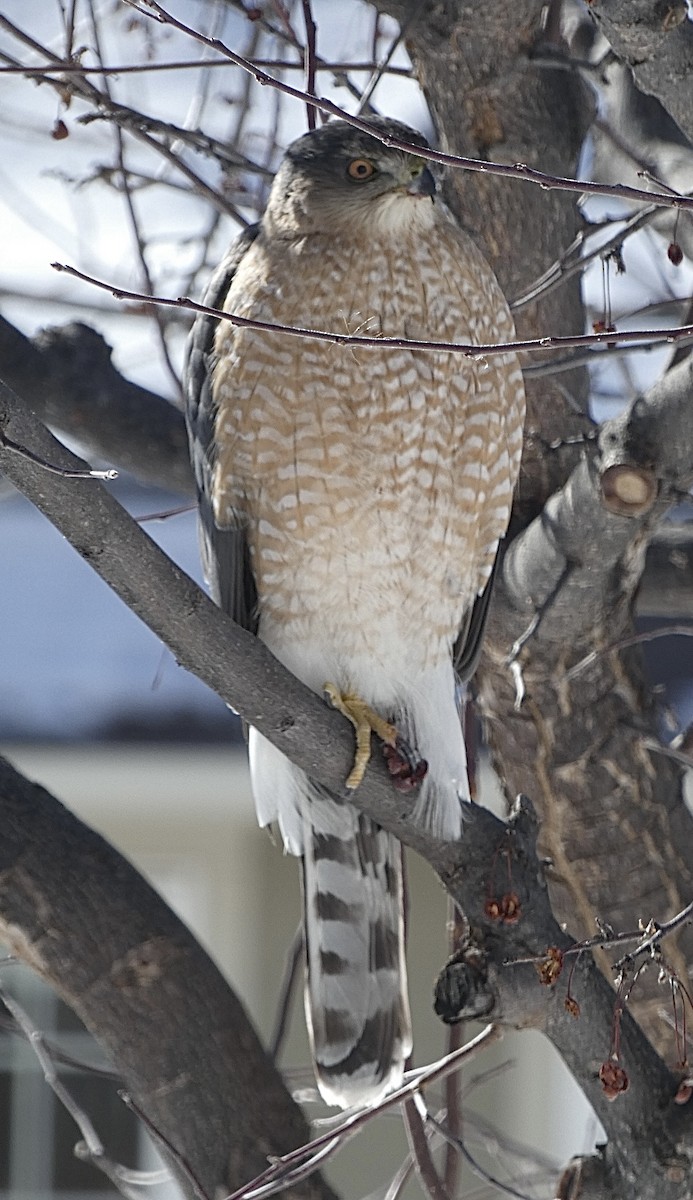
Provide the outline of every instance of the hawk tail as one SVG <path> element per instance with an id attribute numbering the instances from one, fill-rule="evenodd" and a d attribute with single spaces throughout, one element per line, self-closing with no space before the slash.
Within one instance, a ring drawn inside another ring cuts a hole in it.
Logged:
<path id="1" fill-rule="evenodd" d="M 412 1050 L 404 942 L 402 848 L 396 839 L 352 808 L 354 831 L 346 840 L 335 834 L 307 830 L 303 861 L 306 955 L 306 1011 L 320 1092 L 327 1102 L 342 1107 L 374 1102 L 401 1083 L 405 1061 Z"/>
<path id="2" fill-rule="evenodd" d="M 255 731 L 251 731 L 251 771 L 260 824 L 277 820 L 287 850 L 303 857 L 304 932 L 306 957 L 306 1016 L 319 1091 L 327 1103 L 344 1108 L 376 1102 L 400 1083 L 412 1043 L 407 988 L 403 907 L 402 849 L 398 841 L 349 804 L 335 801 Z"/>

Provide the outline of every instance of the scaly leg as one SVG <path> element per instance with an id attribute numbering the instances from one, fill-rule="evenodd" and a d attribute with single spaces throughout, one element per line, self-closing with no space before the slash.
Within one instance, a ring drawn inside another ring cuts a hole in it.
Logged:
<path id="1" fill-rule="evenodd" d="M 384 719 L 359 697 L 351 693 L 342 693 L 333 683 L 324 683 L 324 690 L 332 705 L 350 721 L 356 731 L 356 749 L 353 767 L 346 781 L 346 787 L 350 790 L 357 789 L 363 779 L 371 754 L 370 738 L 373 731 L 387 745 L 394 748 L 397 744 L 397 729 Z"/>

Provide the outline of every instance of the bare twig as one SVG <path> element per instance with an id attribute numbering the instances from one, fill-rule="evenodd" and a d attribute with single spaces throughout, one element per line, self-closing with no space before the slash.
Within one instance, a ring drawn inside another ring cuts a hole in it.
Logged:
<path id="1" fill-rule="evenodd" d="M 629 932 L 616 933 L 609 931 L 574 944 L 561 952 L 564 957 L 578 955 L 597 948 L 608 949 L 634 942 L 638 943 L 633 951 L 614 964 L 614 970 L 619 970 L 644 954 L 648 954 L 665 939 L 693 920 L 693 901 L 667 922 L 662 923 L 651 921 L 647 928 Z M 503 966 L 515 966 L 523 964 L 540 965 L 546 961 L 547 954 L 517 958 L 505 962 Z"/>
<path id="2" fill-rule="evenodd" d="M 405 38 L 409 26 L 416 15 L 419 5 L 412 5 L 411 11 L 408 17 L 399 27 L 391 41 L 385 53 L 375 67 L 361 96 L 357 111 L 358 116 L 367 110 L 374 91 L 389 66 L 392 57 Z M 377 35 L 378 14 L 376 13 L 375 31 Z M 377 38 L 374 37 L 374 50 L 375 52 Z"/>
<path id="3" fill-rule="evenodd" d="M 658 627 L 650 630 L 645 630 L 621 639 L 603 647 L 593 649 L 576 664 L 565 673 L 564 680 L 570 682 L 594 664 L 599 658 L 612 653 L 618 652 L 633 646 L 650 642 L 663 637 L 678 636 L 693 637 L 693 624 L 673 624 Z"/>
<path id="4" fill-rule="evenodd" d="M 269 1043 L 268 1052 L 274 1061 L 278 1059 L 288 1024 L 293 996 L 303 949 L 303 926 L 299 924 L 287 952 L 285 965 L 280 992 L 277 1004 L 277 1014 L 274 1029 Z"/>
<path id="5" fill-rule="evenodd" d="M 393 1177 L 382 1200 L 398 1200 L 399 1196 L 409 1180 L 414 1171 L 414 1162 L 411 1154 L 408 1154 Z"/>
<path id="6" fill-rule="evenodd" d="M 137 74 L 166 71 L 222 67 L 229 68 L 228 58 L 213 59 L 192 59 L 162 62 L 145 62 L 140 64 L 92 65 L 66 61 L 59 64 L 50 63 L 40 66 L 16 64 L 0 68 L 0 75 L 20 75 L 30 77 L 59 73 L 66 76 L 117 75 Z M 331 62 L 323 60 L 316 56 L 315 65 L 316 72 L 341 73 L 346 71 L 359 72 L 371 71 L 374 67 L 372 61 L 359 61 Z M 305 71 L 305 66 L 300 62 L 271 58 L 259 58 L 248 56 L 248 62 L 259 68 Z M 377 67 L 380 73 L 408 78 L 412 75 L 410 68 L 387 65 Z"/>
<path id="7" fill-rule="evenodd" d="M 667 330 L 647 330 L 613 331 L 563 337 L 546 337 L 491 344 L 477 344 L 340 333 L 292 326 L 246 318 L 198 303 L 188 297 L 175 298 L 148 295 L 120 288 L 82 272 L 66 264 L 55 262 L 50 265 L 57 271 L 65 273 L 109 292 L 116 298 L 189 310 L 218 318 L 235 326 L 328 342 L 332 344 L 353 345 L 376 348 L 458 353 L 473 359 L 482 359 L 501 354 L 543 352 L 547 350 L 598 345 L 605 343 L 641 344 L 676 343 L 685 339 L 693 339 L 693 325 L 683 326 Z"/>
<path id="8" fill-rule="evenodd" d="M 499 1179 L 484 1169 L 472 1155 L 462 1139 L 452 1134 L 443 1123 L 429 1113 L 426 1119 L 442 1137 L 459 1151 L 474 1173 L 486 1183 L 491 1185 L 514 1200 L 531 1200 L 531 1197 Z"/>
<path id="9" fill-rule="evenodd" d="M 287 1175 L 294 1179 L 292 1172 L 296 1169 L 303 1171 L 303 1179 L 308 1168 L 313 1171 L 377 1115 L 380 1115 L 410 1098 L 422 1088 L 444 1078 L 450 1072 L 458 1069 L 462 1060 L 472 1056 L 482 1047 L 490 1044 L 502 1035 L 496 1026 L 488 1025 L 474 1038 L 454 1053 L 426 1067 L 406 1073 L 404 1084 L 386 1097 L 378 1104 L 356 1112 L 346 1118 L 342 1124 L 321 1135 L 305 1145 L 277 1159 L 260 1175 L 230 1195 L 225 1200 L 263 1200 L 287 1186 Z"/>
<path id="10" fill-rule="evenodd" d="M 535 169 L 524 163 L 505 164 L 453 155 L 416 145 L 372 126 L 366 121 L 349 113 L 324 97 L 310 97 L 303 91 L 273 77 L 233 51 L 218 39 L 210 38 L 175 18 L 154 0 L 124 0 L 129 6 L 159 22 L 173 27 L 202 43 L 217 50 L 238 66 L 252 74 L 260 85 L 273 87 L 304 103 L 311 103 L 321 111 L 344 120 L 389 146 L 398 148 L 417 157 L 456 168 L 498 176 L 518 179 L 538 185 L 544 190 L 560 190 L 583 194 L 601 195 L 683 210 L 693 209 L 693 197 L 659 193 L 623 185 L 611 185 L 556 176 Z"/>
<path id="11" fill-rule="evenodd" d="M 106 469 L 72 470 L 60 467 L 48 462 L 6 436 L 0 428 L 0 447 L 32 462 L 49 472 L 66 478 L 83 479 L 90 479 L 112 481 L 118 478 L 118 472 L 111 468 Z"/>
<path id="12" fill-rule="evenodd" d="M 312 13 L 311 0 L 302 0 L 302 8 L 306 34 L 306 43 L 304 52 L 305 90 L 308 96 L 313 96 L 315 92 L 316 74 L 316 47 L 317 29 Z M 316 129 L 316 110 L 313 104 L 307 103 L 307 121 L 309 130 Z"/>
<path id="13" fill-rule="evenodd" d="M 414 1100 L 407 1100 L 403 1106 L 405 1128 L 417 1174 L 425 1194 L 432 1200 L 450 1200 L 450 1196 L 439 1176 L 432 1157 L 429 1141 L 425 1127 L 425 1115 L 423 1118 Z"/>
<path id="14" fill-rule="evenodd" d="M 519 296 L 510 302 L 511 310 L 516 311 L 543 296 L 545 297 L 556 288 L 583 271 L 590 262 L 620 247 L 625 240 L 650 222 L 659 210 L 657 205 L 651 204 L 636 213 L 626 220 L 610 221 L 609 225 L 618 223 L 622 226 L 612 237 L 581 253 L 587 239 L 597 241 L 597 230 L 581 230 L 572 243 L 559 258 Z"/>
<path id="15" fill-rule="evenodd" d="M 651 922 L 652 929 L 650 933 L 650 927 L 644 932 L 648 935 L 635 948 L 631 953 L 626 955 L 614 964 L 614 970 L 618 971 L 622 970 L 628 965 L 632 964 L 636 958 L 649 953 L 659 946 L 662 940 L 671 935 L 693 920 L 693 900 L 674 917 L 662 924 Z"/>
<path id="16" fill-rule="evenodd" d="M 118 1083 L 121 1079 L 120 1074 L 113 1069 L 81 1059 L 67 1053 L 51 1040 L 44 1037 L 44 1044 L 54 1063 L 59 1065 L 63 1065 L 85 1074 L 92 1074 Z M 11 1016 L 0 1017 L 0 1028 L 4 1032 L 24 1036 L 23 1030 Z M 10 957 L 0 957 L 0 967 L 5 967 L 19 961 Z"/>
<path id="17" fill-rule="evenodd" d="M 0 1000 L 13 1017 L 34 1053 L 41 1068 L 46 1082 L 58 1100 L 73 1119 L 84 1140 L 76 1145 L 75 1152 L 79 1158 L 90 1163 L 106 1175 L 127 1200 L 139 1200 L 140 1193 L 132 1187 L 152 1183 L 152 1173 L 132 1170 L 112 1161 L 106 1154 L 102 1143 L 89 1117 L 69 1090 L 58 1077 L 52 1055 L 41 1032 L 35 1027 L 25 1010 L 0 984 Z M 155 1172 L 157 1182 L 161 1173 Z"/>
<path id="18" fill-rule="evenodd" d="M 447 1127 L 457 1136 L 461 1136 L 461 1127 L 462 1117 L 458 1079 L 456 1074 L 451 1073 L 445 1080 L 445 1116 Z M 446 1144 L 444 1172 L 444 1183 L 448 1195 L 453 1196 L 457 1193 L 458 1178 L 459 1156 L 450 1145 Z M 458 1023 L 449 1027 L 447 1045 L 448 1053 L 452 1053 L 460 1046 L 462 1037 L 462 1025 Z"/>
<path id="19" fill-rule="evenodd" d="M 119 1095 L 124 1104 L 140 1119 L 155 1143 L 159 1145 L 166 1154 L 175 1161 L 190 1185 L 197 1200 L 211 1200 L 204 1190 L 186 1160 L 153 1123 L 144 1110 L 140 1108 L 129 1094 L 120 1090 Z"/>
<path id="20" fill-rule="evenodd" d="M 645 749 L 671 759 L 672 760 L 689 769 L 693 769 L 693 757 L 671 745 L 666 745 L 650 737 L 642 737 L 641 744 Z"/>
<path id="21" fill-rule="evenodd" d="M 127 169 L 123 131 L 119 123 L 113 122 L 118 166 L 126 209 L 145 287 L 148 294 L 154 294 L 154 286 L 146 255 L 146 245 L 131 190 L 129 176 Z M 154 312 L 155 325 L 162 356 L 165 366 L 178 397 L 182 402 L 182 392 L 180 379 L 174 368 L 169 352 L 163 315 L 155 307 Z M 99 30 L 93 0 L 89 0 L 89 7 L 91 32 L 97 57 L 102 60 Z M 103 84 L 105 94 L 112 100 L 108 78 L 104 77 Z"/>

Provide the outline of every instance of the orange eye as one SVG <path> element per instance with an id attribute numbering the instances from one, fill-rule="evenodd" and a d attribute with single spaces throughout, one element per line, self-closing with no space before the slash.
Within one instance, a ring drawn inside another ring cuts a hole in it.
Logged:
<path id="1" fill-rule="evenodd" d="M 355 159 L 350 162 L 347 168 L 347 172 L 350 178 L 359 182 L 364 181 L 373 176 L 376 170 L 374 164 L 368 160 L 362 159 Z"/>

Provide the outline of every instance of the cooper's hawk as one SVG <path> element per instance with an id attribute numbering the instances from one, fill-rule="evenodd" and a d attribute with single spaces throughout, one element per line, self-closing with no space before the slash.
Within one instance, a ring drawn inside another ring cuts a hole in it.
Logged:
<path id="1" fill-rule="evenodd" d="M 199 492 L 203 557 L 214 598 L 236 621 L 255 632 L 290 670 L 318 693 L 329 680 L 331 693 L 358 723 L 364 701 L 389 721 L 428 769 L 413 804 L 415 815 L 442 838 L 457 839 L 461 830 L 461 802 L 469 798 L 465 754 L 456 699 L 455 663 L 471 663 L 499 538 L 505 534 L 520 457 L 524 400 L 520 368 L 512 353 L 473 361 L 458 353 L 332 344 L 200 317 L 193 328 L 188 371 L 188 417 Z M 291 144 L 273 184 L 263 219 L 238 239 L 210 285 L 205 303 L 262 322 L 335 332 L 481 344 L 510 340 L 514 331 L 508 308 L 488 265 L 436 194 L 435 181 L 421 159 L 386 145 L 343 122 L 332 122 Z M 401 846 L 350 803 L 332 799 L 251 728 L 249 758 L 259 823 L 277 822 L 288 852 L 303 857 L 308 1021 L 320 1089 L 326 1101 L 343 1106 L 377 1098 L 400 1081 L 411 1043 L 403 945 Z M 397 122 L 373 119 L 379 129 L 424 147 L 423 137 Z"/>

